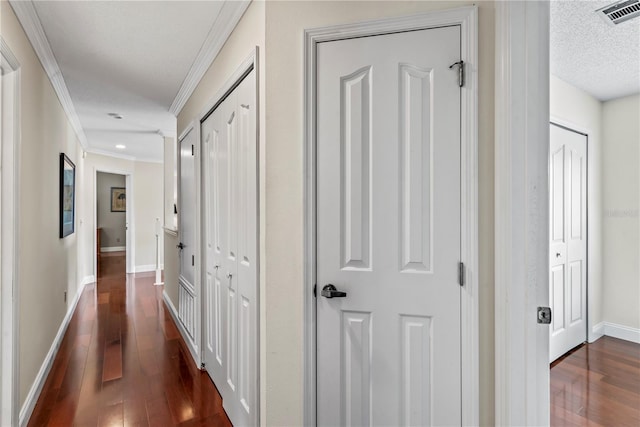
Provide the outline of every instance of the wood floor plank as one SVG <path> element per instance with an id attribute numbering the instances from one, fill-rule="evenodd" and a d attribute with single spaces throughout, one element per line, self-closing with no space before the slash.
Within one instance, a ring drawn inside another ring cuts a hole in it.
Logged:
<path id="1" fill-rule="evenodd" d="M 640 425 L 640 345 L 605 336 L 591 344 L 586 344 L 564 356 L 559 362 L 553 362 L 551 370 L 551 426 L 625 426 L 636 427 Z"/>
<path id="2" fill-rule="evenodd" d="M 207 374 L 195 366 L 172 318 L 162 300 L 162 286 L 154 286 L 154 274 L 131 275 L 127 277 L 125 270 L 124 254 L 104 258 L 101 262 L 101 274 L 97 283 L 85 287 L 28 424 L 30 426 L 141 426 L 146 427 L 187 425 L 200 426 L 231 426 L 222 406 L 222 399 Z"/>

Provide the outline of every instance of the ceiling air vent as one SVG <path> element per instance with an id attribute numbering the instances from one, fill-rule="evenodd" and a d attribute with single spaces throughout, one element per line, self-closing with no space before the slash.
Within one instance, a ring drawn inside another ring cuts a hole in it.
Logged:
<path id="1" fill-rule="evenodd" d="M 640 0 L 622 0 L 597 10 L 596 12 L 608 23 L 612 25 L 616 25 L 636 17 L 640 15 Z"/>

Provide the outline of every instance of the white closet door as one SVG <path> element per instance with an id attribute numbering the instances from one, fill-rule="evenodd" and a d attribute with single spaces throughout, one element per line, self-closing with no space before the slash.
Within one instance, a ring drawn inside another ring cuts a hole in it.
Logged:
<path id="1" fill-rule="evenodd" d="M 563 127 L 552 124 L 550 132 L 550 304 L 552 311 L 552 325 L 550 337 L 550 361 L 554 360 L 585 341 L 587 336 L 587 304 L 586 300 L 587 282 L 587 157 L 586 136 Z"/>
<path id="2" fill-rule="evenodd" d="M 204 309 L 205 359 L 206 368 L 222 395 L 224 408 L 234 425 L 255 425 L 257 421 L 257 364 L 258 358 L 257 301 L 257 235 L 257 177 L 256 86 L 255 71 L 251 71 L 202 124 L 202 136 L 206 154 L 204 164 L 206 274 L 204 295 L 205 299 Z"/>

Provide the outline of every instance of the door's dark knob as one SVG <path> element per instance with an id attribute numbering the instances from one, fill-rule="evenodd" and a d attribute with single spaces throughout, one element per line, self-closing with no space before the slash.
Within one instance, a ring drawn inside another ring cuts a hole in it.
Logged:
<path id="1" fill-rule="evenodd" d="M 176 247 L 181 250 L 183 250 L 185 246 L 181 241 Z"/>
<path id="2" fill-rule="evenodd" d="M 335 287 L 334 285 L 330 284 L 324 286 L 321 292 L 321 295 L 327 298 L 347 297 L 347 292 L 338 291 Z"/>

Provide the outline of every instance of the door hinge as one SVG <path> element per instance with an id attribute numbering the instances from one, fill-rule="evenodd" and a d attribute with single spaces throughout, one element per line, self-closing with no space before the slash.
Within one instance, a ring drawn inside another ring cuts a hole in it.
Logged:
<path id="1" fill-rule="evenodd" d="M 191 148 L 192 156 L 194 156 L 194 146 L 192 143 Z"/>
<path id="2" fill-rule="evenodd" d="M 456 66 L 458 67 L 458 81 L 459 87 L 463 87 L 464 85 L 465 78 L 464 67 L 464 62 L 465 61 L 461 60 L 456 62 L 449 66 L 450 69 L 454 69 L 452 68 Z"/>
<path id="3" fill-rule="evenodd" d="M 458 265 L 458 281 L 460 286 L 464 286 L 465 282 L 464 277 L 465 270 L 464 272 L 464 264 L 463 262 L 459 262 Z"/>
<path id="4" fill-rule="evenodd" d="M 316 291 L 317 286 L 318 285 L 314 284 L 313 289 L 313 294 L 314 298 L 317 296 Z"/>
<path id="5" fill-rule="evenodd" d="M 537 323 L 542 324 L 550 324 L 552 320 L 552 312 L 550 307 L 537 307 Z"/>
<path id="6" fill-rule="evenodd" d="M 192 255 L 192 266 L 196 265 L 195 264 L 195 257 L 196 256 Z"/>
<path id="7" fill-rule="evenodd" d="M 205 362 L 202 362 L 201 365 L 200 369 L 203 370 L 204 370 L 206 366 Z"/>

